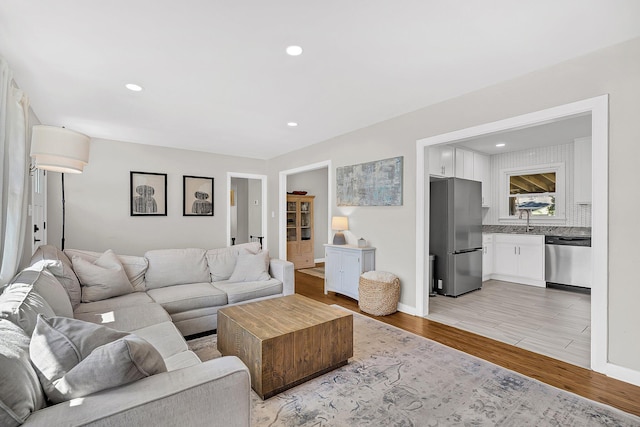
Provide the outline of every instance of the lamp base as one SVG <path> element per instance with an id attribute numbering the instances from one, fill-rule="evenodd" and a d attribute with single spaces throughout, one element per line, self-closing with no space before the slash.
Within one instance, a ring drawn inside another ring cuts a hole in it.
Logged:
<path id="1" fill-rule="evenodd" d="M 346 244 L 346 240 L 344 235 L 342 232 L 338 232 L 334 234 L 333 244 L 336 245 L 344 245 Z"/>

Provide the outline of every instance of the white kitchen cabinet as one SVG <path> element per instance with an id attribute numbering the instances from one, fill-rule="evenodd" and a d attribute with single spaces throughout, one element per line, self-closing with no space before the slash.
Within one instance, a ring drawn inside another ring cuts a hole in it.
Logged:
<path id="1" fill-rule="evenodd" d="M 333 245 L 325 244 L 325 294 L 330 291 L 342 294 L 358 300 L 359 298 L 358 290 L 359 284 L 359 278 L 362 273 L 375 269 L 375 248 L 363 248 L 347 245 Z"/>
<path id="2" fill-rule="evenodd" d="M 494 269 L 492 277 L 494 279 L 507 281 L 542 287 L 546 286 L 545 278 L 544 235 L 505 234 L 494 234 Z"/>
<path id="3" fill-rule="evenodd" d="M 477 180 L 474 175 L 474 152 L 458 148 L 455 148 L 455 176 L 459 178 L 467 179 L 472 180 Z"/>
<path id="4" fill-rule="evenodd" d="M 429 174 L 431 175 L 443 177 L 453 177 L 455 166 L 454 160 L 455 156 L 454 148 L 446 146 L 434 146 L 429 148 Z"/>
<path id="5" fill-rule="evenodd" d="M 490 161 L 490 156 L 478 153 L 474 153 L 473 162 L 474 180 L 481 181 L 482 183 L 482 207 L 490 207 L 491 184 Z"/>
<path id="6" fill-rule="evenodd" d="M 592 145 L 591 137 L 585 137 L 583 138 L 578 138 L 574 140 L 574 202 L 577 204 L 592 204 L 592 153 L 591 149 Z"/>
<path id="7" fill-rule="evenodd" d="M 494 255 L 493 234 L 483 233 L 483 243 L 482 248 L 483 252 L 482 263 L 482 280 L 485 281 L 490 279 L 494 271 Z"/>

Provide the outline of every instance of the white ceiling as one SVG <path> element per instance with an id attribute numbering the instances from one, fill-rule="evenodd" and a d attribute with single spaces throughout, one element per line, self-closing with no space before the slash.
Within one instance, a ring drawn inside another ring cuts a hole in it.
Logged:
<path id="1" fill-rule="evenodd" d="M 497 0 L 480 2 L 475 0 L 325 0 L 316 2 L 296 0 L 238 0 L 234 1 L 176 0 L 1 0 L 0 5 L 0 54 L 8 60 L 16 81 L 29 95 L 34 112 L 44 124 L 64 126 L 95 137 L 266 159 L 575 57 L 640 35 L 640 0 Z M 292 43 L 304 47 L 300 57 L 288 57 L 283 50 Z M 136 93 L 124 89 L 125 82 L 142 84 L 144 91 Z M 286 126 L 291 120 L 300 123 L 295 129 Z"/>
<path id="2" fill-rule="evenodd" d="M 592 114 L 583 114 L 547 123 L 515 130 L 500 132 L 459 142 L 452 145 L 471 149 L 485 154 L 492 155 L 524 150 L 536 147 L 542 147 L 569 144 L 577 138 L 592 136 Z M 501 147 L 497 147 L 496 144 L 505 144 Z"/>

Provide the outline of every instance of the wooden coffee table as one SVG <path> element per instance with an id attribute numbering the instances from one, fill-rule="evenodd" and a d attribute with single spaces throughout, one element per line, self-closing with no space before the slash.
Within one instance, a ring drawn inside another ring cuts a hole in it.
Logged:
<path id="1" fill-rule="evenodd" d="M 233 355 L 238 357 L 248 366 L 251 377 L 252 388 L 261 398 L 265 399 L 310 379 L 347 364 L 349 357 L 353 357 L 353 315 L 348 312 L 296 294 L 288 296 L 223 308 L 218 311 L 218 349 L 224 355 Z"/>

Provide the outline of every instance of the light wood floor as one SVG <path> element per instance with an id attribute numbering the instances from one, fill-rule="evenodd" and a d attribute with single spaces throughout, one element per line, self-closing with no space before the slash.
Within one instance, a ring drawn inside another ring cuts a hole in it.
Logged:
<path id="1" fill-rule="evenodd" d="M 301 273 L 295 272 L 296 292 L 327 304 L 336 304 L 384 322 L 475 356 L 551 385 L 599 402 L 613 406 L 630 413 L 640 416 L 640 388 L 572 364 L 502 342 L 485 337 L 435 321 L 398 312 L 388 316 L 380 317 L 369 316 L 359 310 L 357 301 L 347 297 L 332 293 L 324 295 L 324 283 L 322 279 Z"/>
<path id="2" fill-rule="evenodd" d="M 487 337 L 558 359 L 586 368 L 590 368 L 590 295 L 555 289 L 550 289 L 492 280 L 483 283 L 483 289 L 453 298 L 440 295 L 430 298 L 428 319 L 437 321 Z"/>

